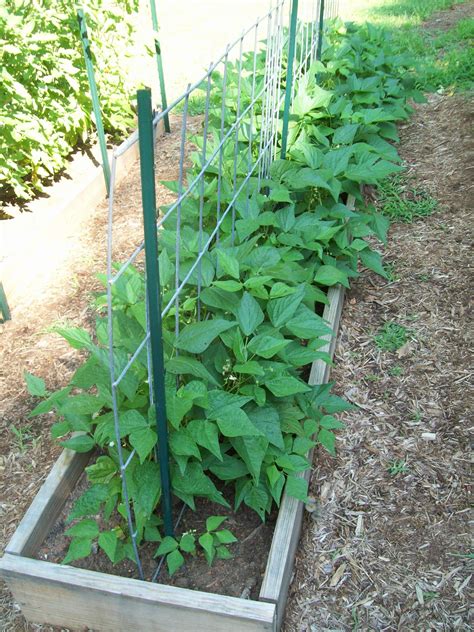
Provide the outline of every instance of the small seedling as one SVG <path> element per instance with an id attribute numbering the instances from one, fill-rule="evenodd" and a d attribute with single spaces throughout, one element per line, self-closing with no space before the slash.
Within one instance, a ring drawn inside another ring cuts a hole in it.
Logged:
<path id="1" fill-rule="evenodd" d="M 396 476 L 401 473 L 404 473 L 408 471 L 408 467 L 406 461 L 402 460 L 393 460 L 387 470 L 391 476 Z"/>
<path id="2" fill-rule="evenodd" d="M 383 378 L 379 375 L 371 373 L 366 376 L 366 380 L 370 382 L 377 382 L 381 380 Z"/>
<path id="3" fill-rule="evenodd" d="M 393 322 L 388 322 L 380 329 L 378 334 L 374 336 L 374 340 L 378 348 L 384 351 L 389 351 L 394 352 L 403 346 L 409 340 L 409 330 L 400 324 Z"/>
<path id="4" fill-rule="evenodd" d="M 421 420 L 422 416 L 421 412 L 418 410 L 414 410 L 410 418 L 411 421 L 418 422 Z"/>
<path id="5" fill-rule="evenodd" d="M 30 432 L 30 425 L 22 428 L 18 428 L 13 424 L 11 424 L 10 429 L 16 440 L 16 442 L 19 452 L 22 453 L 26 452 L 29 443 L 32 439 Z"/>
<path id="6" fill-rule="evenodd" d="M 396 264 L 392 263 L 386 263 L 384 266 L 385 271 L 387 276 L 387 280 L 391 283 L 393 283 L 399 280 L 400 278 L 397 272 L 396 268 Z"/>
<path id="7" fill-rule="evenodd" d="M 404 372 L 403 367 L 399 366 L 400 365 L 395 365 L 389 369 L 389 374 L 394 377 L 398 377 L 402 375 L 403 375 Z"/>
<path id="8" fill-rule="evenodd" d="M 203 551 L 209 566 L 215 558 L 222 559 L 231 559 L 232 555 L 228 549 L 228 545 L 236 542 L 237 540 L 230 530 L 226 529 L 217 530 L 220 525 L 226 520 L 226 516 L 210 516 L 206 521 L 206 531 L 198 538 L 198 542 Z M 171 576 L 180 568 L 184 565 L 185 561 L 183 553 L 194 556 L 196 553 L 196 538 L 194 530 L 185 533 L 178 539 L 167 535 L 161 542 L 155 554 L 155 558 L 162 555 L 165 556 L 169 574 Z"/>

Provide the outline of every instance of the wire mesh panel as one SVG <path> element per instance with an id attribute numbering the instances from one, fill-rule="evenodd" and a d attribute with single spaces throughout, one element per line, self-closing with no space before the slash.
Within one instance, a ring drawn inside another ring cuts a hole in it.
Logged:
<path id="1" fill-rule="evenodd" d="M 146 531 L 160 524 L 161 518 L 150 516 L 150 509 L 161 498 L 166 534 L 170 536 L 185 504 L 192 504 L 191 489 L 199 488 L 201 495 L 226 505 L 220 491 L 201 477 L 199 468 L 185 474 L 186 448 L 173 446 L 173 460 L 169 466 L 167 426 L 178 425 L 181 412 L 207 396 L 195 381 L 183 384 L 180 375 L 205 376 L 212 382 L 212 375 L 198 357 L 205 347 L 204 324 L 212 317 L 208 307 L 223 301 L 221 290 L 239 282 L 234 254 L 238 251 L 251 259 L 263 255 L 257 252 L 257 243 L 247 239 L 256 220 L 254 210 L 256 197 L 266 186 L 273 160 L 280 155 L 283 111 L 288 95 L 295 96 L 293 87 L 316 59 L 325 6 L 318 1 L 299 2 L 280 0 L 270 6 L 268 13 L 243 32 L 184 94 L 164 110 L 151 116 L 150 95 L 139 94 L 140 139 L 135 133 L 114 152 L 111 167 L 107 284 L 107 355 L 111 378 L 112 420 L 115 432 L 115 445 L 121 472 L 123 505 L 118 508 L 127 521 L 140 577 L 145 578 L 138 548 Z M 117 158 L 136 142 L 140 142 L 145 238 L 122 265 L 114 264 L 114 210 Z M 172 131 L 168 139 L 155 140 L 168 117 Z M 146 484 L 148 491 L 146 507 L 136 490 Z M 213 326 L 224 336 L 227 325 L 215 318 Z M 170 498 L 171 478 L 174 497 L 182 502 L 172 507 Z M 290 23 L 296 5 L 296 30 L 292 33 Z M 328 2 L 327 13 L 335 15 L 336 2 Z M 127 340 L 136 339 L 138 330 L 140 345 L 127 346 Z M 225 357 L 216 361 L 225 375 Z M 289 80 L 289 66 L 294 66 L 294 82 Z M 155 459 L 147 458 L 154 449 Z"/>

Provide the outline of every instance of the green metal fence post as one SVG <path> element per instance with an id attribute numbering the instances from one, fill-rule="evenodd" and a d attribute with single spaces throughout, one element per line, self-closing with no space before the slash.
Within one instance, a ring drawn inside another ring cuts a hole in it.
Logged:
<path id="1" fill-rule="evenodd" d="M 158 72 L 161 98 L 162 104 L 162 110 L 167 110 L 167 102 L 165 85 L 160 43 L 158 39 L 158 21 L 155 0 L 150 0 L 150 5 L 153 29 L 154 33 L 155 54 Z M 167 112 L 164 116 L 164 126 L 166 132 L 170 132 L 170 124 Z"/>
<path id="2" fill-rule="evenodd" d="M 164 526 L 165 534 L 173 536 L 172 508 L 169 463 L 167 419 L 165 396 L 165 378 L 160 297 L 160 283 L 158 251 L 155 180 L 153 133 L 153 121 L 151 89 L 139 89 L 137 93 L 140 164 L 144 226 L 146 285 L 148 304 L 153 383 L 149 385 L 154 394 L 158 440 L 158 452 L 161 480 Z"/>
<path id="3" fill-rule="evenodd" d="M 320 0 L 320 5 L 318 29 L 318 38 L 316 55 L 316 59 L 319 60 L 321 59 L 322 45 L 324 22 L 325 3 L 324 0 Z"/>
<path id="4" fill-rule="evenodd" d="M 100 106 L 91 53 L 90 42 L 88 37 L 86 20 L 84 11 L 80 8 L 77 12 L 77 16 L 79 27 L 79 31 L 82 44 L 87 74 L 91 96 L 93 109 L 96 125 L 102 159 L 102 165 L 107 192 L 110 193 L 110 168 L 105 137 Z"/>
<path id="5" fill-rule="evenodd" d="M 285 96 L 283 116 L 281 150 L 281 158 L 285 159 L 286 156 L 290 109 L 293 84 L 293 69 L 295 52 L 298 9 L 298 0 L 292 0 L 288 52 L 287 70 Z"/>
<path id="6" fill-rule="evenodd" d="M 11 315 L 6 296 L 2 283 L 0 281 L 0 311 L 2 315 L 2 319 L 0 322 L 4 322 L 11 319 Z"/>

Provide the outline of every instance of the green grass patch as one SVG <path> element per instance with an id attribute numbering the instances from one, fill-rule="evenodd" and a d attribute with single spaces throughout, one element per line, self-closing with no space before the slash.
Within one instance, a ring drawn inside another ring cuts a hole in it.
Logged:
<path id="1" fill-rule="evenodd" d="M 445 92 L 473 90 L 474 81 L 474 20 L 470 18 L 461 20 L 451 29 L 444 31 L 434 29 L 426 30 L 422 24 L 434 13 L 449 9 L 465 2 L 457 0 L 383 0 L 376 2 L 362 0 L 354 7 L 352 17 L 359 21 L 365 20 L 383 27 L 392 32 L 396 47 L 402 52 L 412 54 L 414 61 L 413 71 L 416 77 L 417 87 L 426 92 L 440 91 Z"/>
<path id="2" fill-rule="evenodd" d="M 386 322 L 384 325 L 374 337 L 374 342 L 380 350 L 394 352 L 403 346 L 409 339 L 410 335 L 410 331 L 404 326 L 394 322 Z"/>
<path id="3" fill-rule="evenodd" d="M 380 209 L 391 221 L 398 222 L 410 223 L 417 219 L 431 215 L 438 208 L 438 201 L 431 196 L 423 189 L 412 184 L 407 178 L 400 175 L 396 175 L 382 181 L 378 187 L 379 203 Z"/>

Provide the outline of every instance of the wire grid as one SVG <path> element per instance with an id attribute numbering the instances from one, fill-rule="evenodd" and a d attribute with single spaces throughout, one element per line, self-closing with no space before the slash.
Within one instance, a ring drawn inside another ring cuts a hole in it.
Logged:
<path id="1" fill-rule="evenodd" d="M 280 0 L 271 4 L 268 12 L 240 35 L 210 67 L 201 79 L 188 87 L 184 94 L 153 117 L 154 134 L 165 117 L 179 113 L 180 121 L 174 117 L 173 126 L 180 125 L 179 163 L 176 167 L 177 177 L 176 199 L 166 207 L 161 207 L 157 221 L 157 229 L 168 229 L 173 223 L 175 234 L 175 245 L 172 261 L 175 266 L 174 279 L 162 290 L 162 319 L 169 325 L 172 318 L 175 337 L 180 333 L 180 304 L 184 297 L 197 297 L 197 321 L 202 319 L 200 296 L 203 285 L 202 266 L 211 249 L 221 247 L 221 238 L 226 246 L 234 246 L 237 201 L 248 196 L 252 186 L 260 188 L 269 174 L 271 163 L 279 154 L 282 109 L 285 96 L 285 75 L 289 61 L 287 57 L 291 0 Z M 108 219 L 107 292 L 108 354 L 111 382 L 112 406 L 118 458 L 122 482 L 122 494 L 139 577 L 145 579 L 138 549 L 138 533 L 125 473 L 136 454 L 135 448 L 128 455 L 122 445 L 119 406 L 119 390 L 135 363 L 147 367 L 150 405 L 154 405 L 152 384 L 153 376 L 148 315 L 146 309 L 146 333 L 137 348 L 126 359 L 115 354 L 113 288 L 144 250 L 144 242 L 137 246 L 128 259 L 118 269 L 113 264 L 113 230 L 117 159 L 138 141 L 138 130 L 115 150 L 112 156 Z M 296 82 L 307 70 L 316 57 L 318 40 L 320 11 L 331 18 L 337 14 L 337 1 L 331 0 L 321 7 L 322 0 L 300 0 L 299 7 L 294 65 Z M 183 246 L 182 229 L 185 224 L 188 203 L 198 209 L 198 252 L 190 265 L 183 266 Z M 197 147 L 189 129 L 191 99 L 198 95 L 204 102 L 201 146 Z M 205 192 L 211 170 L 217 180 L 217 199 L 212 229 L 207 233 L 204 218 Z M 227 160 L 232 155 L 231 190 L 224 180 L 224 156 Z M 198 167 L 189 175 L 189 153 L 196 148 L 199 153 Z M 229 85 L 228 78 L 231 73 L 237 76 L 237 91 Z M 222 235 L 223 223 L 231 221 L 230 234 Z M 263 74 L 256 63 L 261 56 L 265 60 Z M 161 562 L 151 579 L 156 581 L 161 567 Z M 238 145 L 246 147 L 244 160 Z M 184 512 L 180 510 L 177 525 Z M 245 85 L 247 98 L 242 98 Z"/>

